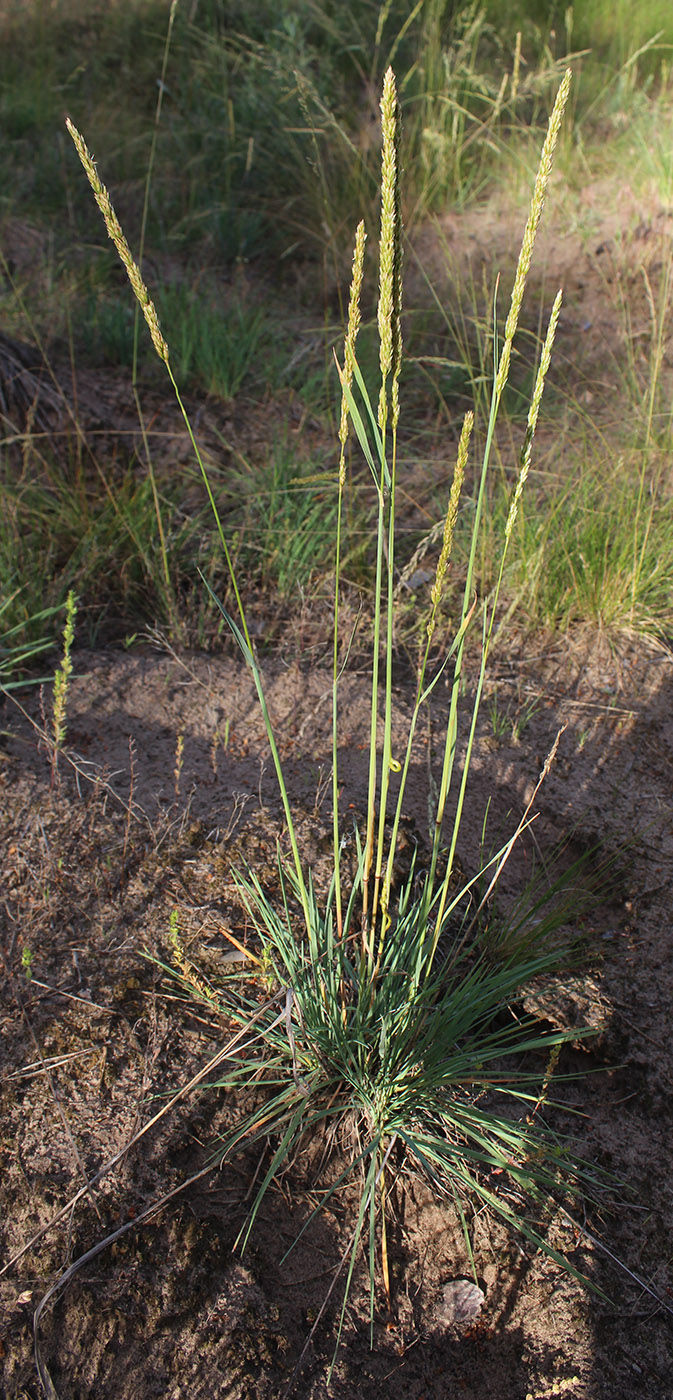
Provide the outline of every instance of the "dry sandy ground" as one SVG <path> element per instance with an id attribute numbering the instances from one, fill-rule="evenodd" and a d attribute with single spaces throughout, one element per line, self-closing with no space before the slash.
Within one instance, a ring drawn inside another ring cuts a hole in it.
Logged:
<path id="1" fill-rule="evenodd" d="M 93 1187 L 81 1189 L 157 1111 L 157 1096 L 184 1086 L 222 1044 L 225 1028 L 176 1005 L 168 982 L 142 952 L 167 958 L 170 911 L 177 908 L 189 954 L 212 972 L 228 947 L 222 928 L 248 935 L 228 877 L 232 863 L 248 857 L 272 881 L 278 810 L 275 782 L 249 675 L 230 659 L 182 658 L 143 645 L 129 652 L 77 653 L 60 781 L 51 785 L 48 756 L 33 724 L 10 703 L 5 704 L 1 766 L 3 1003 L 0 1018 L 2 1117 L 1 1234 L 7 1262 L 80 1191 L 80 1200 L 2 1275 L 0 1342 L 4 1395 L 39 1397 L 30 1323 L 37 1304 L 70 1264 L 124 1225 L 131 1226 L 70 1278 L 40 1319 L 39 1349 L 58 1397 L 192 1397 L 265 1400 L 284 1395 L 352 1227 L 347 1191 L 285 1261 L 283 1255 L 311 1207 L 312 1148 L 270 1195 L 243 1259 L 231 1252 L 258 1160 L 243 1159 L 187 1188 L 150 1220 L 134 1223 L 146 1207 L 204 1167 L 212 1137 L 227 1126 L 235 1106 L 219 1094 L 187 1096 Z M 583 1048 L 565 1050 L 562 1065 L 579 1076 L 559 1093 L 578 1113 L 571 1126 L 580 1154 L 614 1175 L 599 1205 L 575 1204 L 580 1233 L 557 1212 L 547 1220 L 548 1237 L 605 1292 L 597 1297 L 477 1209 L 471 1224 L 477 1274 L 486 1298 L 478 1321 L 462 1330 L 447 1323 L 442 1288 L 470 1271 L 455 1210 L 418 1182 L 395 1200 L 391 1244 L 397 1325 L 377 1314 L 371 1348 L 363 1273 L 357 1278 L 330 1392 L 327 1379 L 339 1309 L 332 1299 L 309 1347 L 295 1391 L 301 1397 L 509 1400 L 567 1395 L 577 1400 L 668 1400 L 673 1386 L 672 1061 L 671 1051 L 673 860 L 673 665 L 663 652 L 624 646 L 617 656 L 593 640 L 586 650 L 560 642 L 534 657 L 496 656 L 491 691 L 484 706 L 461 855 L 466 868 L 477 858 L 482 815 L 489 795 L 491 840 L 513 828 L 561 724 L 560 752 L 536 804 L 540 816 L 507 876 L 510 893 L 565 834 L 571 840 L 565 860 L 589 849 L 618 858 L 587 926 L 595 953 L 593 970 L 555 993 L 548 1014 L 560 1023 L 592 1019 L 600 1033 Z M 319 867 L 330 806 L 322 801 L 329 751 L 329 672 L 275 664 L 268 668 L 269 696 L 307 856 Z M 367 680 L 357 672 L 345 680 L 343 719 L 344 804 L 362 805 Z M 436 766 L 443 700 L 439 697 L 432 735 L 421 735 L 414 758 L 411 815 L 423 827 L 429 763 Z M 409 682 L 399 675 L 395 724 L 401 732 L 410 707 Z M 39 727 L 40 706 L 34 695 L 25 708 Z M 31 978 L 21 963 L 25 949 L 32 953 Z"/>

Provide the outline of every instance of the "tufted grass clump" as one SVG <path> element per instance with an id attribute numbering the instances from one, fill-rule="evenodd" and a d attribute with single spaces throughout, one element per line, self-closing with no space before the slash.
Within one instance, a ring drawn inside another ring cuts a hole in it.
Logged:
<path id="1" fill-rule="evenodd" d="M 240 1091 L 240 1119 L 216 1150 L 223 1162 L 242 1148 L 264 1143 L 267 1160 L 238 1243 L 244 1248 L 265 1195 L 303 1143 L 319 1132 L 342 1145 L 347 1164 L 322 1195 L 321 1209 L 347 1178 L 358 1184 L 358 1203 L 342 1260 L 343 1316 L 360 1248 L 365 1246 L 373 1321 L 380 1277 L 386 1313 L 394 1309 L 387 1234 L 389 1193 L 407 1170 L 419 1171 L 458 1210 L 469 1256 L 468 1202 L 475 1199 L 558 1260 L 539 1223 L 547 1206 L 584 1175 L 582 1169 L 542 1116 L 560 1048 L 573 1032 L 551 1031 L 521 1009 L 523 989 L 537 977 L 563 965 L 571 950 L 548 937 L 550 922 L 539 914 L 485 936 L 483 915 L 507 858 L 529 819 L 530 803 L 509 841 L 471 876 L 463 876 L 457 856 L 477 723 L 504 570 L 525 486 L 561 305 L 560 292 L 554 301 L 536 375 L 491 596 L 479 599 L 474 589 L 494 435 L 570 80 L 566 73 L 554 104 L 534 186 L 501 346 L 494 345 L 492 384 L 473 505 L 473 528 L 460 612 L 452 643 L 438 658 L 435 649 L 437 615 L 451 565 L 453 538 L 470 451 L 474 412 L 466 413 L 450 482 L 440 552 L 430 598 L 406 750 L 395 756 L 392 746 L 397 447 L 402 400 L 402 239 L 399 156 L 399 109 L 394 74 L 387 70 L 382 97 L 382 160 L 378 307 L 379 379 L 374 389 L 365 383 L 357 357 L 361 291 L 366 273 L 366 230 L 357 227 L 345 349 L 337 366 L 342 390 L 338 466 L 334 483 L 335 521 L 332 796 L 333 873 L 328 891 L 318 891 L 305 865 L 235 568 L 205 469 L 171 367 L 170 353 L 155 308 L 82 138 L 69 122 L 70 133 L 185 416 L 231 576 L 236 616 L 221 608 L 256 683 L 283 805 L 291 855 L 279 858 L 279 892 L 269 892 L 253 869 L 234 872 L 240 895 L 256 929 L 261 951 L 250 954 L 244 970 L 217 986 L 181 973 L 185 993 L 214 1005 L 250 1033 L 238 1040 L 215 1086 Z M 339 633 L 341 537 L 348 434 L 354 437 L 372 476 L 377 502 L 367 806 L 363 828 L 355 829 L 355 875 L 343 854 L 351 834 L 340 813 L 339 702 L 343 663 Z M 400 880 L 397 871 L 398 845 L 417 724 L 440 678 L 449 685 L 449 711 L 427 857 Z M 459 760 L 460 696 L 467 638 L 479 638 L 480 658 L 474 699 Z"/>

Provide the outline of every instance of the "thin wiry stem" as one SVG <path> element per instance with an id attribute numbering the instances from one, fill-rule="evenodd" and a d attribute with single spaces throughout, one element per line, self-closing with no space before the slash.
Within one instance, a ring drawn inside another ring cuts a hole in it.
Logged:
<path id="1" fill-rule="evenodd" d="M 561 84 L 553 107 L 534 185 L 530 208 L 517 264 L 503 345 L 495 373 L 465 583 L 461 623 L 463 627 L 473 604 L 473 580 L 486 491 L 486 484 L 501 398 L 508 379 L 513 341 L 518 326 L 525 288 L 553 161 L 553 157 L 570 86 L 571 73 L 568 69 Z M 453 773 L 457 742 L 457 711 L 464 652 L 464 632 L 457 650 L 434 830 L 427 894 L 428 904 L 432 899 L 439 855 L 443 821 Z M 441 912 L 443 916 L 450 884 L 473 740 L 483 685 L 484 670 L 483 663 L 476 695 L 467 757 L 464 762 L 461 793 L 454 817 L 449 853 L 444 876 Z M 484 641 L 482 645 L 482 662 L 486 639 L 486 621 L 484 617 Z M 435 938 L 439 938 L 440 928 L 437 924 Z M 494 361 L 497 354 L 494 338 Z"/>
<path id="2" fill-rule="evenodd" d="M 377 561 L 370 739 L 369 790 L 363 885 L 363 927 L 372 926 L 369 944 L 370 960 L 373 953 L 373 926 L 376 919 L 384 849 L 387 802 L 392 759 L 392 675 L 397 428 L 399 419 L 399 381 L 402 351 L 401 314 L 401 210 L 399 180 L 400 119 L 394 74 L 389 67 L 385 77 L 381 104 L 383 145 L 382 153 L 381 212 L 378 324 L 381 383 L 378 407 L 378 422 L 381 439 L 381 454 L 378 501 Z M 383 747 L 381 763 L 378 834 L 372 903 L 369 912 L 369 882 L 374 853 L 376 813 L 379 650 L 382 630 L 383 566 L 384 552 L 386 556 L 386 623 L 385 628 L 386 662 Z M 392 450 L 390 467 L 386 458 L 386 432 L 389 415 L 392 423 Z"/>
<path id="3" fill-rule="evenodd" d="M 338 768 L 338 689 L 339 667 L 339 606 L 342 514 L 343 496 L 346 480 L 346 462 L 345 458 L 349 416 L 347 390 L 352 389 L 355 347 L 361 319 L 360 306 L 366 235 L 364 222 L 360 221 L 356 232 L 346 338 L 344 349 L 343 384 L 339 433 L 340 451 L 338 482 L 338 502 L 335 557 L 334 629 L 333 640 L 332 761 L 333 838 L 334 858 L 335 901 L 338 935 L 342 937 L 343 925 L 340 868 L 339 797 Z"/>
<path id="4" fill-rule="evenodd" d="M 467 464 L 470 438 L 474 422 L 474 414 L 469 410 L 465 417 L 461 433 L 444 527 L 442 547 L 437 565 L 435 579 L 431 593 L 431 613 L 427 624 L 425 650 L 419 670 L 414 708 L 412 714 L 391 836 L 382 899 L 382 919 L 388 911 L 398 831 L 403 810 L 406 786 L 416 728 L 422 704 L 428 698 L 430 691 L 425 689 L 425 680 L 431 645 L 435 629 L 437 612 L 440 605 L 446 575 L 449 567 L 460 498 Z"/>
<path id="5" fill-rule="evenodd" d="M 536 378 L 520 460 L 519 472 L 508 515 L 497 581 L 490 600 L 490 609 L 484 608 L 482 650 L 479 675 L 456 809 L 454 817 L 447 863 L 436 920 L 433 948 L 433 957 L 440 935 L 449 893 L 469 774 L 477 722 L 497 608 L 512 531 L 516 518 L 523 489 L 529 473 L 532 446 L 547 373 L 550 366 L 552 350 L 562 303 L 562 292 L 555 297 Z"/>
<path id="6" fill-rule="evenodd" d="M 174 613 L 174 600 L 169 568 L 167 547 L 159 496 L 145 418 L 142 408 L 137 382 L 138 376 L 139 321 L 140 305 L 136 299 L 134 318 L 132 362 L 132 384 L 152 493 L 156 521 L 159 535 L 160 551 L 169 612 Z M 142 269 L 149 209 L 150 195 L 167 69 L 174 21 L 178 0 L 172 0 L 169 16 L 157 97 L 145 186 L 138 255 L 138 267 Z"/>

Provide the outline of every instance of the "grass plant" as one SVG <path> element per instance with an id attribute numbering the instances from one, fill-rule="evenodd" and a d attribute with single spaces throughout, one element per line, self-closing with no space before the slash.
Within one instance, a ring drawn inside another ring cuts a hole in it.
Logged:
<path id="1" fill-rule="evenodd" d="M 572 488 L 562 487 L 532 499 L 519 521 L 510 577 L 511 598 L 521 600 L 522 609 L 533 625 L 568 631 L 575 624 L 588 624 L 613 639 L 622 631 L 665 640 L 670 630 L 670 581 L 673 559 L 671 503 L 655 484 L 650 485 L 636 460 L 628 473 L 622 460 L 612 464 L 600 458 L 588 464 Z"/>
<path id="2" fill-rule="evenodd" d="M 245 383 L 259 378 L 261 366 L 272 357 L 275 334 L 275 328 L 261 307 L 248 305 L 242 298 L 233 298 L 222 307 L 215 292 L 202 291 L 184 285 L 165 289 L 157 299 L 162 320 L 168 328 L 181 382 L 199 386 L 208 393 L 226 399 L 234 399 Z M 264 372 L 268 383 L 271 376 L 266 368 Z"/>
<path id="3" fill-rule="evenodd" d="M 365 256 L 365 227 L 358 227 L 341 383 L 340 462 L 336 484 L 335 631 L 333 658 L 333 874 L 329 890 L 318 891 L 302 860 L 291 804 L 232 556 L 197 442 L 192 438 L 230 573 L 232 613 L 219 604 L 257 687 L 285 814 L 289 856 L 279 856 L 279 896 L 266 890 L 252 868 L 235 873 L 240 896 L 258 933 L 260 947 L 243 973 L 214 988 L 182 968 L 185 990 L 225 1011 L 246 1033 L 215 1084 L 242 1092 L 240 1120 L 217 1150 L 223 1160 L 247 1146 L 265 1144 L 265 1167 L 238 1244 L 244 1248 L 265 1195 L 296 1152 L 319 1131 L 341 1142 L 346 1164 L 325 1187 L 321 1207 L 349 1180 L 357 1183 L 358 1204 L 342 1265 L 345 1271 L 341 1325 L 361 1246 L 367 1263 L 372 1324 L 379 1271 L 388 1315 L 393 1307 L 388 1237 L 390 1195 L 403 1170 L 419 1170 L 458 1210 L 470 1260 L 469 1202 L 476 1199 L 557 1260 L 559 1256 L 544 1235 L 543 1210 L 582 1176 L 582 1169 L 542 1115 L 560 1047 L 579 1032 L 548 1032 L 520 1008 L 523 987 L 568 960 L 569 947 L 544 938 L 539 921 L 520 916 L 484 937 L 484 912 L 517 839 L 529 820 L 531 803 L 509 839 L 468 878 L 461 875 L 457 854 L 478 716 L 502 583 L 518 520 L 561 303 L 560 292 L 551 309 L 521 443 L 517 476 L 509 499 L 494 586 L 486 599 L 475 597 L 476 568 L 497 418 L 505 394 L 528 274 L 570 81 L 568 72 L 561 83 L 542 150 L 502 339 L 494 335 L 491 388 L 473 511 L 471 542 L 456 633 L 439 658 L 434 649 L 437 616 L 448 571 L 475 415 L 465 414 L 427 619 L 407 746 L 398 758 L 392 747 L 396 506 L 402 341 L 402 241 L 400 171 L 400 110 L 393 71 L 387 70 L 381 104 L 383 139 L 378 293 L 379 387 L 372 395 L 358 364 L 357 347 Z M 363 829 L 356 828 L 357 867 L 354 878 L 346 880 L 338 759 L 340 682 L 344 663 L 338 620 L 346 441 L 352 431 L 371 474 L 377 502 L 368 797 Z M 398 888 L 395 879 L 397 845 L 417 722 L 440 678 L 448 677 L 450 702 L 441 772 L 427 855 Z M 157 311 L 82 137 L 69 121 L 69 130 L 150 332 L 183 407 Z M 479 633 L 481 658 L 472 708 L 464 722 L 459 706 L 467 638 L 471 631 Z M 465 722 L 466 741 L 459 761 L 458 734 Z M 556 753 L 553 745 L 539 782 Z M 260 986 L 268 996 L 260 1011 Z M 301 529 L 315 526 L 310 513 Z"/>
<path id="4" fill-rule="evenodd" d="M 331 479 L 322 471 L 311 471 L 311 463 L 303 463 L 290 443 L 281 440 L 270 448 L 268 460 L 257 469 L 248 488 L 237 554 L 237 571 L 251 583 L 257 578 L 264 595 L 285 604 L 316 576 L 324 576 L 330 570 L 336 515 Z"/>

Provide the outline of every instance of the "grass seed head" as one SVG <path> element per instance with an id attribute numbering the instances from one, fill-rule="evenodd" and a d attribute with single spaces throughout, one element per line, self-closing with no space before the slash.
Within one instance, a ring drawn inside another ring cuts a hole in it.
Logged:
<path id="1" fill-rule="evenodd" d="M 393 71 L 390 67 L 386 72 L 381 103 L 383 148 L 382 153 L 380 259 L 378 326 L 380 349 L 380 367 L 382 380 L 378 413 L 379 426 L 383 429 L 387 416 L 387 379 L 392 372 L 395 381 L 400 373 L 402 347 L 400 321 L 401 291 L 401 227 L 398 159 L 399 155 L 399 108 Z M 395 390 L 393 396 L 393 414 L 399 416 L 399 401 Z"/>
<path id="2" fill-rule="evenodd" d="M 103 216 L 108 234 L 113 243 L 126 270 L 132 288 L 146 320 L 155 349 L 160 358 L 167 363 L 169 358 L 168 346 L 161 332 L 157 313 L 139 269 L 132 257 L 130 249 L 116 214 L 108 191 L 100 179 L 95 164 L 81 135 L 70 119 L 66 117 L 66 125 L 73 141 L 99 207 Z"/>
<path id="3" fill-rule="evenodd" d="M 542 151 L 532 197 L 530 209 L 520 251 L 505 330 L 505 336 L 495 386 L 496 395 L 501 395 L 508 377 L 512 344 L 518 323 L 535 240 L 541 216 L 553 162 L 553 157 L 568 96 L 572 73 L 568 68 L 560 86 L 549 122 L 548 130 Z"/>
<path id="4" fill-rule="evenodd" d="M 546 376 L 550 367 L 552 351 L 562 303 L 562 291 L 559 289 L 553 306 L 537 373 L 535 386 L 529 409 L 526 432 L 520 459 L 519 473 L 505 528 L 505 542 L 509 541 L 515 522 L 521 497 L 529 472 L 533 440 L 539 414 Z"/>
<path id="5" fill-rule="evenodd" d="M 71 652 L 74 639 L 75 622 L 77 611 L 77 601 L 71 588 L 66 599 L 66 619 L 63 635 L 63 647 L 61 659 L 54 677 L 52 726 L 53 730 L 53 752 L 55 761 L 64 742 L 66 733 L 66 716 L 69 682 L 73 666 Z"/>
<path id="6" fill-rule="evenodd" d="M 361 321 L 360 302 L 363 275 L 364 255 L 366 234 L 363 220 L 357 227 L 353 258 L 347 332 L 344 350 L 344 382 L 350 388 L 353 377 L 354 349 Z M 348 407 L 346 393 L 342 391 L 341 415 L 339 433 L 341 448 L 339 474 L 339 485 L 342 489 L 345 484 L 345 457 L 344 453 L 348 432 Z"/>

